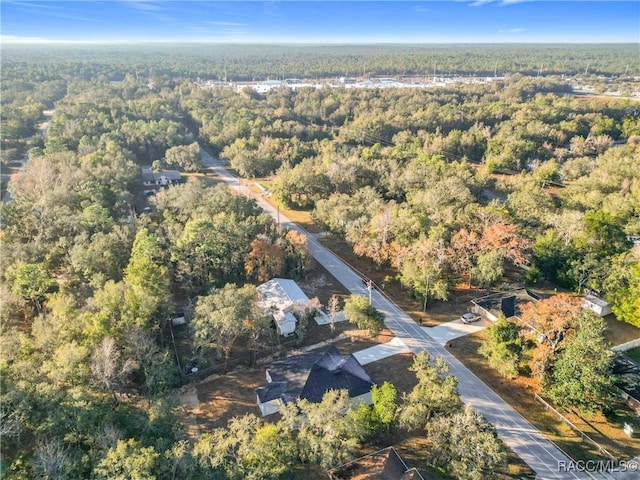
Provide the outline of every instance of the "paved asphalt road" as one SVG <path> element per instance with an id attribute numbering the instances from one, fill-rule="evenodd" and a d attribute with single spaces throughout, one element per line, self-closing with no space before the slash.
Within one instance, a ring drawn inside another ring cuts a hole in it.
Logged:
<path id="1" fill-rule="evenodd" d="M 372 291 L 372 304 L 386 315 L 385 324 L 396 336 L 400 337 L 414 353 L 425 350 L 433 357 L 443 356 L 450 367 L 450 373 L 458 377 L 460 395 L 463 401 L 471 406 L 495 426 L 501 439 L 521 457 L 537 474 L 539 479 L 598 479 L 621 478 L 610 475 L 572 471 L 572 461 L 516 411 L 487 386 L 441 345 L 432 339 L 423 328 L 419 326 L 390 300 L 377 290 Z M 217 161 L 203 151 L 203 163 L 233 189 L 242 194 L 253 197 L 263 209 L 274 217 L 278 216 L 281 224 L 289 229 L 293 229 L 307 236 L 309 248 L 315 259 L 329 271 L 350 292 L 368 297 L 369 293 L 360 276 L 355 271 L 322 245 L 311 235 L 303 229 L 291 222 L 263 199 L 244 186 Z"/>

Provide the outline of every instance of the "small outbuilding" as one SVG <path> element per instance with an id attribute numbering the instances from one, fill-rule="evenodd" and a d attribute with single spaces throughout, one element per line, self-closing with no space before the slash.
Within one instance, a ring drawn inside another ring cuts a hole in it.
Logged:
<path id="1" fill-rule="evenodd" d="M 603 299 L 600 298 L 593 295 L 586 295 L 582 304 L 582 307 L 590 310 L 594 312 L 598 317 L 602 317 L 607 315 L 611 313 L 610 304 Z"/>

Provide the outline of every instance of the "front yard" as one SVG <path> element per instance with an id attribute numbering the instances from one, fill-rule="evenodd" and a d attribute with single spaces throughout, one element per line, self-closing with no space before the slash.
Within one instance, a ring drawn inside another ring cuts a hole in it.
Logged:
<path id="1" fill-rule="evenodd" d="M 602 455 L 594 445 L 583 439 L 565 423 L 560 420 L 535 399 L 534 395 L 539 389 L 536 378 L 521 376 L 513 380 L 505 379 L 487 365 L 486 359 L 477 353 L 478 348 L 486 338 L 486 331 L 481 331 L 470 335 L 458 338 L 451 343 L 448 349 L 482 380 L 546 436 L 563 450 L 576 459 L 603 459 Z M 584 419 L 571 412 L 562 412 L 573 424 L 620 460 L 633 458 L 640 454 L 640 435 L 636 434 L 632 439 L 623 432 L 624 422 L 631 422 L 636 432 L 640 432 L 640 419 L 621 403 L 615 407 L 614 415 L 608 420 L 602 416 L 591 419 Z"/>

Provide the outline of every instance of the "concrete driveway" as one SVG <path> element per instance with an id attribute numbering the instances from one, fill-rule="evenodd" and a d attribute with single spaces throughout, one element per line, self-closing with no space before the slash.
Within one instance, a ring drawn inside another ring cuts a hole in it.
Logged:
<path id="1" fill-rule="evenodd" d="M 488 327 L 491 323 L 484 319 L 468 324 L 464 324 L 458 319 L 453 321 L 442 324 L 435 327 L 423 327 L 428 335 L 439 344 L 444 346 L 453 339 L 473 333 Z"/>
<path id="2" fill-rule="evenodd" d="M 410 350 L 401 338 L 394 337 L 391 341 L 362 350 L 354 353 L 354 357 L 359 361 L 362 366 L 400 353 L 410 352 Z"/>

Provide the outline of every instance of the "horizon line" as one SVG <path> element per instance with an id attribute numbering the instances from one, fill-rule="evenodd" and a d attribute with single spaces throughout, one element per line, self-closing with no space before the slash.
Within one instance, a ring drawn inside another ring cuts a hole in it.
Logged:
<path id="1" fill-rule="evenodd" d="M 31 39 L 27 40 L 0 38 L 0 47 L 5 45 L 20 46 L 62 46 L 85 45 L 168 45 L 177 44 L 218 45 L 239 46 L 243 45 L 260 46 L 276 46 L 286 45 L 309 46 L 367 46 L 376 45 L 380 46 L 425 45 L 463 45 L 467 46 L 482 45 L 640 45 L 640 42 L 612 40 L 588 41 L 551 40 L 547 41 L 543 40 L 495 41 L 404 41 L 400 40 L 390 41 L 311 41 L 277 40 L 267 41 L 263 40 L 241 41 L 207 40 L 61 40 Z"/>

